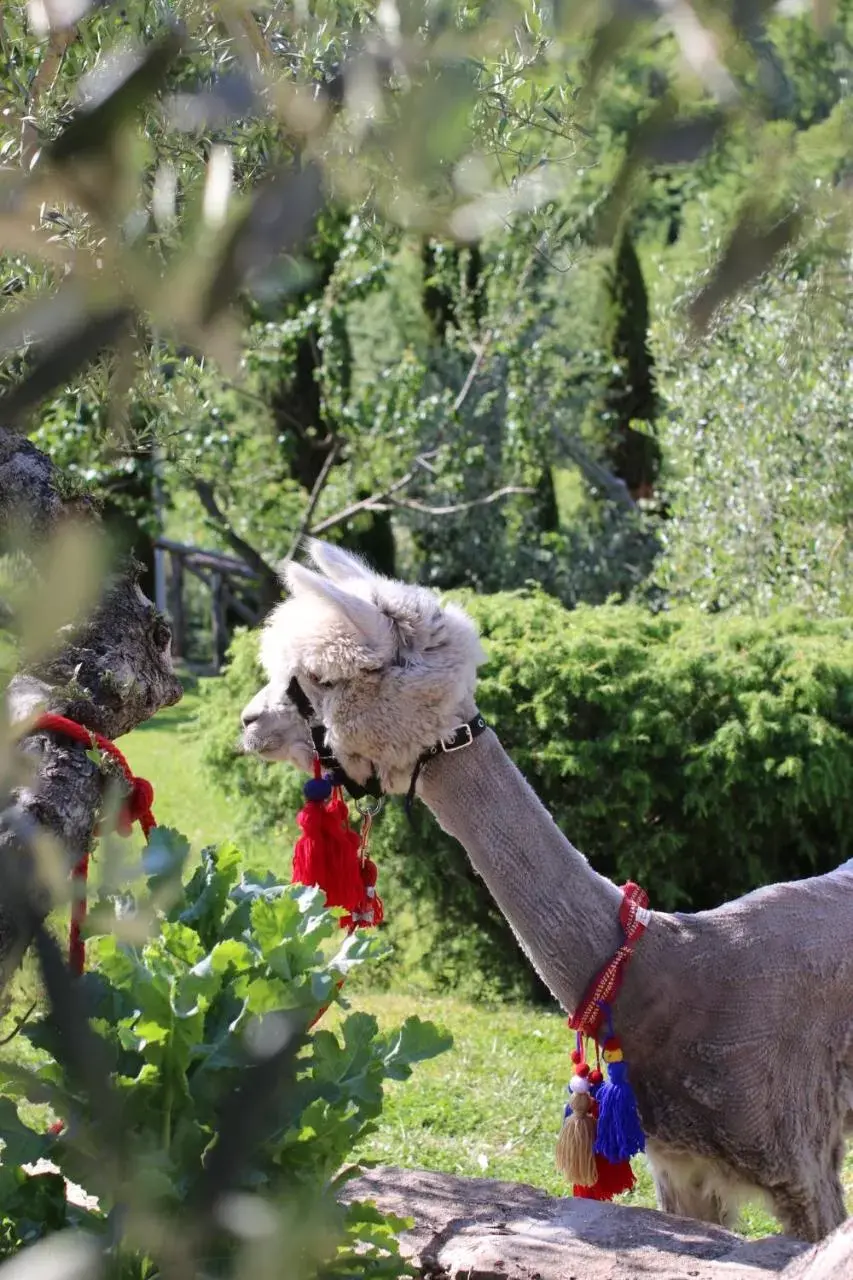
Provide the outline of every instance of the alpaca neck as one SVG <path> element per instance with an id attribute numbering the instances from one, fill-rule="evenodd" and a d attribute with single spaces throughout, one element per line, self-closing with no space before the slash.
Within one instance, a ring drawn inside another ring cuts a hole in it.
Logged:
<path id="1" fill-rule="evenodd" d="M 592 869 L 585 857 L 570 844 L 494 736 L 489 729 L 468 748 L 436 757 L 423 769 L 418 792 L 443 829 L 461 843 L 542 979 L 567 1011 L 576 1009 L 590 980 L 614 952 L 622 939 L 618 916 L 622 891 Z"/>

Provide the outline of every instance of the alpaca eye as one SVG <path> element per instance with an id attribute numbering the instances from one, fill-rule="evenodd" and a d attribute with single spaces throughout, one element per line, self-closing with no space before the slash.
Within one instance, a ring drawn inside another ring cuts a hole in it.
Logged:
<path id="1" fill-rule="evenodd" d="M 315 673 L 311 672 L 307 672 L 307 678 L 313 683 L 322 688 L 330 688 L 334 687 L 334 681 L 328 681 L 321 678 Z"/>

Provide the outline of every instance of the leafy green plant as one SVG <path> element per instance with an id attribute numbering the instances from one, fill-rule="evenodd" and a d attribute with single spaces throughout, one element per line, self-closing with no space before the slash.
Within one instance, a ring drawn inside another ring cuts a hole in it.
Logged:
<path id="1" fill-rule="evenodd" d="M 660 909 L 698 909 L 716 905 L 761 884 L 825 872 L 853 854 L 845 800 L 853 783 L 853 633 L 850 620 L 813 618 L 792 609 L 761 619 L 684 610 L 656 614 L 630 604 L 569 609 L 539 591 L 461 598 L 480 626 L 489 656 L 477 686 L 478 705 L 563 831 L 603 872 L 616 880 L 639 880 Z M 418 804 L 411 825 L 393 802 L 376 824 L 373 838 L 396 956 L 396 976 L 440 990 L 517 995 L 540 989 L 504 921 L 462 851 Z M 202 722 L 208 771 L 239 804 L 256 833 L 289 820 L 298 808 L 298 780 L 291 769 L 235 756 L 233 744 L 240 707 L 258 687 L 254 636 L 236 641 L 230 671 L 206 689 Z"/>
<path id="2" fill-rule="evenodd" d="M 383 948 L 375 936 L 342 933 L 337 915 L 322 908 L 322 893 L 242 870 L 240 853 L 232 844 L 204 850 L 199 867 L 165 912 L 150 914 L 173 880 L 163 869 L 180 845 L 174 834 L 158 828 L 149 851 L 149 906 L 124 901 L 115 931 L 100 933 L 89 942 L 90 969 L 78 984 L 94 1035 L 85 1070 L 57 1012 L 29 1024 L 23 1032 L 40 1055 L 36 1069 L 25 1069 L 7 1058 L 0 1066 L 0 1138 L 5 1142 L 0 1177 L 4 1209 L 3 1243 L 7 1252 L 54 1228 L 78 1224 L 97 1236 L 123 1277 L 149 1277 L 175 1265 L 193 1240 L 200 1265 L 222 1275 L 247 1243 L 229 1228 L 228 1204 L 238 1200 L 242 1222 L 273 1213 L 277 1244 L 294 1252 L 294 1274 L 397 1276 L 407 1271 L 395 1246 L 398 1221 L 385 1218 L 369 1204 L 338 1208 L 333 1192 L 358 1166 L 346 1164 L 356 1143 L 371 1131 L 382 1107 L 383 1080 L 408 1078 L 413 1064 L 449 1046 L 433 1025 L 412 1017 L 394 1032 L 380 1033 L 375 1017 L 351 1012 L 334 1032 L 323 1028 L 304 1034 L 328 1004 L 341 999 L 340 986 L 349 971 Z M 62 1174 L 98 1200 L 95 1208 L 66 1206 L 62 1177 L 24 1171 L 23 1166 L 48 1158 Z M 58 1137 L 39 1130 L 30 1114 L 18 1115 L 19 1103 L 46 1103 L 67 1125 Z M 93 1092 L 91 1072 L 103 1057 L 104 1087 Z M 247 1211 L 248 1195 L 259 1207 Z"/>

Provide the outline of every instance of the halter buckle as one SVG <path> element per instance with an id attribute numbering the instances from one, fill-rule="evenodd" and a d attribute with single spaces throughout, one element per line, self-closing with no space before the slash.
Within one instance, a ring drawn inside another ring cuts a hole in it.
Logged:
<path id="1" fill-rule="evenodd" d="M 441 739 L 441 750 L 445 753 L 451 753 L 469 746 L 473 743 L 474 737 L 470 724 L 466 723 L 458 728 L 451 739 L 447 740 Z M 460 732 L 466 735 L 461 742 L 456 740 Z"/>

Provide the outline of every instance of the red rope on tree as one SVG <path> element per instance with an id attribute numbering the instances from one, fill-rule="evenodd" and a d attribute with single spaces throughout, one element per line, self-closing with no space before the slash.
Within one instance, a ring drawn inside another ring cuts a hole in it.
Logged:
<path id="1" fill-rule="evenodd" d="M 124 755 L 112 741 L 66 717 L 46 712 L 35 721 L 31 732 L 42 731 L 60 733 L 89 749 L 96 748 L 116 762 L 130 790 L 119 811 L 117 830 L 122 837 L 130 835 L 133 823 L 138 821 L 147 841 L 152 829 L 157 825 L 152 809 L 154 794 L 152 785 L 145 779 L 134 775 Z M 87 851 L 72 868 L 72 881 L 75 891 L 72 901 L 68 960 L 71 971 L 76 977 L 83 973 L 85 965 L 85 942 L 83 934 L 87 911 L 86 888 L 90 855 Z"/>

